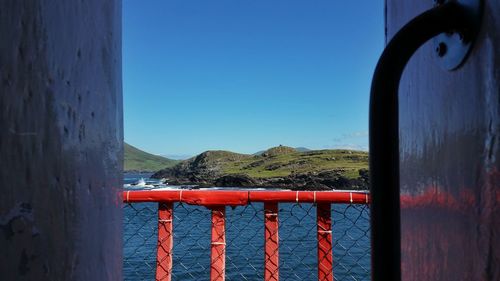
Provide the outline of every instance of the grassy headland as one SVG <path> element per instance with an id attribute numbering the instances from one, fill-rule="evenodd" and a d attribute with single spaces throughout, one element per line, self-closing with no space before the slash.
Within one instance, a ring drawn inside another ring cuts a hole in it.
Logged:
<path id="1" fill-rule="evenodd" d="M 175 165 L 181 161 L 176 160 L 172 160 L 167 158 L 155 155 L 145 152 L 131 145 L 124 143 L 124 170 L 127 171 L 152 172 L 156 171 L 160 169 L 171 167 Z"/>
<path id="2" fill-rule="evenodd" d="M 343 150 L 299 150 L 284 146 L 278 146 L 253 155 L 242 154 L 226 151 L 208 151 L 190 159 L 183 161 L 172 167 L 163 169 L 155 173 L 152 177 L 163 178 L 168 178 L 170 183 L 228 186 L 271 186 L 301 189 L 367 189 L 368 153 L 363 151 Z"/>

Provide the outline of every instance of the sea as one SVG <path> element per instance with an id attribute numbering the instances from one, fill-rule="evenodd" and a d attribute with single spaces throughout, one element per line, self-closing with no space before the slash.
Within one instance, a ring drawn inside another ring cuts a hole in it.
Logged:
<path id="1" fill-rule="evenodd" d="M 279 205 L 279 276 L 281 280 L 317 280 L 316 207 L 312 204 L 300 204 L 284 203 Z M 264 280 L 264 218 L 263 203 L 253 203 L 249 205 L 234 208 L 226 207 L 226 280 Z M 334 275 L 335 280 L 370 280 L 370 240 L 369 209 L 366 205 L 334 204 L 332 208 L 332 224 Z M 211 230 L 210 211 L 204 207 L 181 204 L 174 204 L 173 266 L 172 280 L 210 280 L 210 244 Z M 124 252 L 123 274 L 125 280 L 155 280 L 157 235 L 158 220 L 157 215 L 158 203 L 153 203 L 124 204 L 124 234 L 123 238 Z M 124 182 L 130 184 L 143 178 L 148 182 L 150 174 L 124 174 Z"/>

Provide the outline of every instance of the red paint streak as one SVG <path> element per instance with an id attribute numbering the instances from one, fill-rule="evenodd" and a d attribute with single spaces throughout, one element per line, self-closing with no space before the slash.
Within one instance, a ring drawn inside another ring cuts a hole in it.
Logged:
<path id="1" fill-rule="evenodd" d="M 476 188 L 461 187 L 456 195 L 446 191 L 441 186 L 431 185 L 424 188 L 424 191 L 419 194 L 405 194 L 400 196 L 401 209 L 438 207 L 454 211 L 468 212 L 472 208 L 478 205 L 483 205 L 487 202 L 491 204 L 500 204 L 500 193 L 498 189 L 500 185 L 500 172 L 495 168 L 486 174 L 485 186 L 486 186 L 481 196 L 485 202 L 477 202 L 477 198 L 474 192 L 478 192 Z"/>
<path id="2" fill-rule="evenodd" d="M 264 258 L 265 269 L 264 280 L 269 281 L 279 281 L 279 239 L 278 230 L 279 226 L 278 217 L 278 203 L 265 202 L 264 207 L 264 212 L 265 234 L 265 260 Z"/>
<path id="3" fill-rule="evenodd" d="M 457 211 L 467 211 L 476 204 L 476 200 L 472 190 L 467 189 L 463 189 L 456 195 L 447 192 L 436 186 L 430 186 L 425 188 L 423 192 L 417 195 L 401 195 L 400 199 L 401 207 L 402 209 L 435 207 Z"/>

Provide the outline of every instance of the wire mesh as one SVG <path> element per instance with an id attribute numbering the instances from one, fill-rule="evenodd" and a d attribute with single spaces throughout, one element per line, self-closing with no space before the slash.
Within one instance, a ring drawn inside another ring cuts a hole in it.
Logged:
<path id="1" fill-rule="evenodd" d="M 225 226 L 225 276 L 226 280 L 264 280 L 265 238 L 264 203 L 252 203 L 246 206 L 226 207 Z M 316 209 L 316 204 L 279 203 L 279 263 L 278 267 L 280 280 L 317 280 L 318 268 Z M 178 203 L 173 204 L 173 259 L 172 280 L 210 280 L 211 227 L 212 211 L 204 207 Z M 335 280 L 370 280 L 370 239 L 369 210 L 368 205 L 344 204 L 331 204 L 333 255 L 333 275 Z M 135 203 L 124 205 L 124 280 L 155 280 L 158 224 L 158 203 Z"/>

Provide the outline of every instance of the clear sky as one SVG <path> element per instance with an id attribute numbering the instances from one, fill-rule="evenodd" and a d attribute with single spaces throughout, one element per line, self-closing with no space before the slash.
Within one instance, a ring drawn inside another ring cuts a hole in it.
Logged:
<path id="1" fill-rule="evenodd" d="M 166 155 L 194 155 L 206 150 L 221 149 L 244 153 L 253 153 L 279 144 L 316 149 L 331 148 L 351 148 L 367 150 L 368 144 L 368 107 L 371 78 L 376 62 L 384 47 L 384 15 L 383 0 L 342 1 L 335 0 L 123 0 L 123 68 L 125 141 L 151 153 Z"/>

